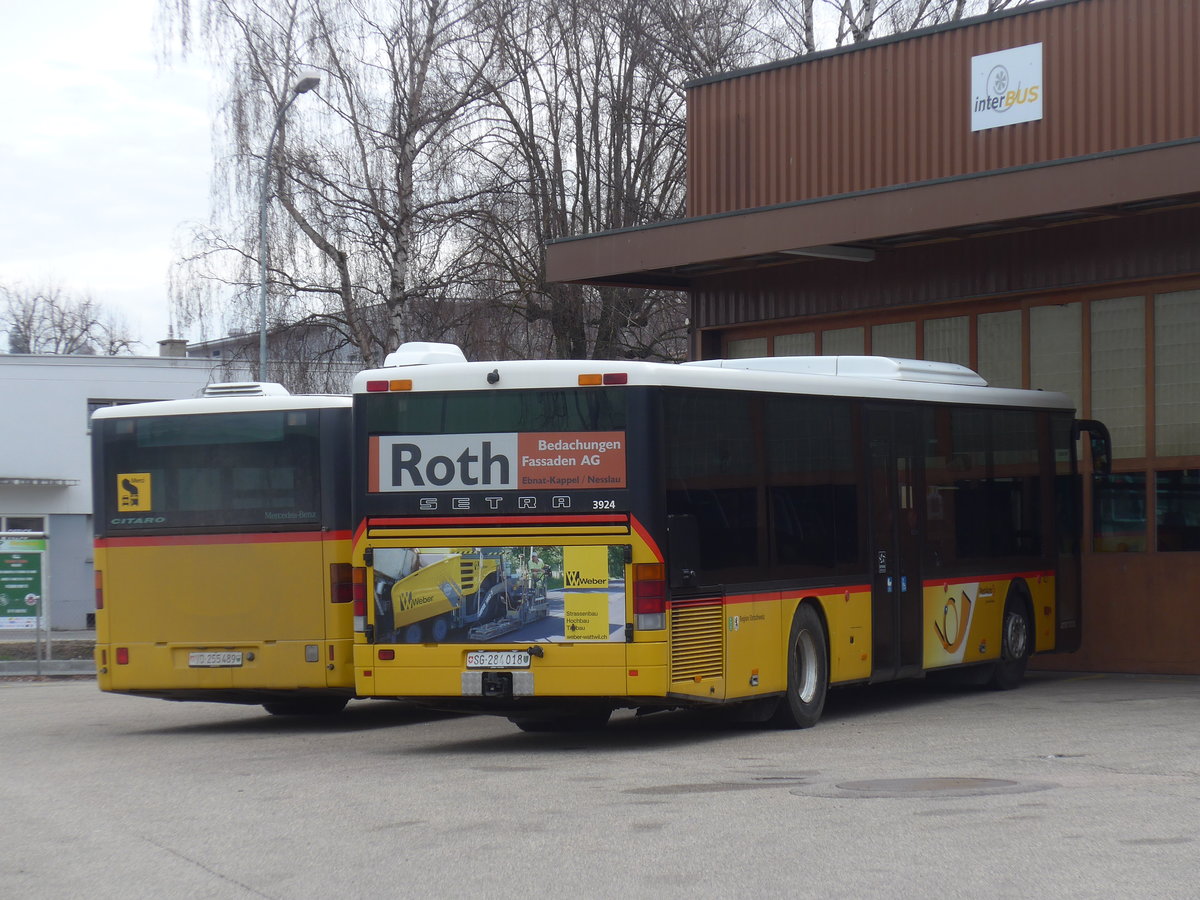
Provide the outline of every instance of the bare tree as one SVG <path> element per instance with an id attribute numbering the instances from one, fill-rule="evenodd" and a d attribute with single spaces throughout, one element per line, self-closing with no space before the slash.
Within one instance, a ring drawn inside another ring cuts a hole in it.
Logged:
<path id="1" fill-rule="evenodd" d="M 234 287 L 246 321 L 253 309 L 257 262 L 257 188 L 267 134 L 300 69 L 320 70 L 319 109 L 296 110 L 279 142 L 271 178 L 278 209 L 272 208 L 270 284 L 273 329 L 290 322 L 323 322 L 356 348 L 363 363 L 375 363 L 401 340 L 452 327 L 459 305 L 439 301 L 456 294 L 463 279 L 454 234 L 457 211 L 474 189 L 461 175 L 459 161 L 476 131 L 470 128 L 492 54 L 479 11 L 484 0 L 350 0 L 214 0 L 204 10 L 202 35 L 230 80 L 223 131 L 233 167 L 221 184 L 228 218 L 241 226 L 230 235 L 216 228 L 199 231 L 184 287 L 196 289 L 182 294 L 184 316 L 196 316 L 214 279 Z M 175 0 L 169 8 L 180 19 L 190 14 L 185 0 Z"/>
<path id="2" fill-rule="evenodd" d="M 494 112 L 487 141 L 480 146 L 480 163 L 489 173 L 489 204 L 477 208 L 477 250 L 507 286 L 502 298 L 507 311 L 543 328 L 532 334 L 542 345 L 531 349 L 564 358 L 639 356 L 675 358 L 685 350 L 685 307 L 679 295 L 669 292 L 547 284 L 544 275 L 544 248 L 549 241 L 574 235 L 643 225 L 684 214 L 685 151 L 683 83 L 707 66 L 743 64 L 750 58 L 742 18 L 728 15 L 730 5 L 701 0 L 686 2 L 623 0 L 600 6 L 581 0 L 537 0 L 505 10 L 498 20 L 500 69 L 509 77 L 493 91 Z"/>
<path id="3" fill-rule="evenodd" d="M 124 322 L 116 315 L 106 310 L 89 295 L 73 297 L 60 287 L 52 285 L 33 287 L 0 285 L 0 295 L 5 302 L 0 314 L 0 329 L 7 332 L 9 353 L 69 355 L 98 355 L 113 356 L 131 352 L 138 342 L 132 339 Z"/>
<path id="4" fill-rule="evenodd" d="M 961 20 L 976 15 L 996 12 L 1028 3 L 1033 0 L 762 0 L 764 13 L 769 23 L 766 31 L 774 45 L 772 52 L 775 57 L 797 56 L 819 51 L 827 44 L 840 47 L 890 35 Z"/>
<path id="5" fill-rule="evenodd" d="M 1027 0 L 663 0 L 530 0 L 209 0 L 193 13 L 189 0 L 159 0 L 181 46 L 202 41 L 228 80 L 218 137 L 224 152 L 215 177 L 219 225 L 196 231 L 176 282 L 181 321 L 205 320 L 219 307 L 245 328 L 256 315 L 258 277 L 257 202 L 267 136 L 301 69 L 318 68 L 322 86 L 295 106 L 274 155 L 269 247 L 270 330 L 325 328 L 332 337 L 327 353 L 343 358 L 348 345 L 369 365 L 404 339 L 456 340 L 475 356 L 679 357 L 686 347 L 685 303 L 679 293 L 547 283 L 544 250 L 550 241 L 677 218 L 685 212 L 685 83 L 758 63 L 1019 5 Z"/>

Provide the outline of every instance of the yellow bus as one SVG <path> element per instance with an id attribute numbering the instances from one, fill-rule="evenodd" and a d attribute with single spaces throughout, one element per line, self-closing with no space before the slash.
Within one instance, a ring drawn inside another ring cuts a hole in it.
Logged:
<path id="1" fill-rule="evenodd" d="M 1078 434 L 1092 432 L 1098 466 L 1107 455 L 1103 425 L 1076 420 L 1071 401 L 1063 394 L 992 388 L 971 370 L 951 364 L 873 357 L 766 358 L 686 363 L 559 361 L 466 362 L 453 346 L 403 346 L 384 368 L 359 373 L 354 382 L 355 565 L 361 567 L 367 595 L 356 610 L 355 676 L 358 694 L 507 716 L 525 731 L 601 726 L 615 708 L 733 707 L 743 716 L 798 728 L 818 722 L 829 686 L 876 682 L 942 672 L 1008 689 L 1021 682 L 1029 655 L 1076 649 L 1080 638 Z"/>
<path id="2" fill-rule="evenodd" d="M 201 398 L 127 405 L 97 410 L 92 419 L 95 543 L 96 663 L 101 690 L 169 699 L 261 704 L 273 715 L 339 712 L 353 696 L 353 599 L 349 487 L 350 399 L 344 396 L 294 396 L 278 385 L 212 384 Z"/>

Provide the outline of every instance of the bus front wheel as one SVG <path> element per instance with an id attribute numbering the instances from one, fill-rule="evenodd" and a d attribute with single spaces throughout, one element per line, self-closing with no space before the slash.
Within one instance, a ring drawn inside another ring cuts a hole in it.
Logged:
<path id="1" fill-rule="evenodd" d="M 801 604 L 795 613 L 790 632 L 787 666 L 787 692 L 780 700 L 771 721 L 777 728 L 808 728 L 816 724 L 822 713 L 828 686 L 828 643 L 820 617 L 811 604 Z"/>

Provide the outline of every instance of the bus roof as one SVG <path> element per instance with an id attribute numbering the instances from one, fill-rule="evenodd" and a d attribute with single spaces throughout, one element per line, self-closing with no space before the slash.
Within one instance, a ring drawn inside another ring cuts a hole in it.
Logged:
<path id="1" fill-rule="evenodd" d="M 349 407 L 352 399 L 347 395 L 294 395 L 286 394 L 262 396 L 217 396 L 172 400 L 140 402 L 100 408 L 94 412 L 93 419 L 141 418 L 151 416 L 196 415 L 200 414 L 299 410 Z"/>
<path id="2" fill-rule="evenodd" d="M 359 372 L 352 382 L 353 393 L 368 393 L 368 383 L 390 382 L 400 379 L 411 381 L 412 392 L 557 388 L 578 387 L 580 375 L 619 375 L 630 386 L 662 386 L 938 402 L 1038 408 L 1074 411 L 1074 403 L 1066 394 L 1049 391 L 989 387 L 983 379 L 969 369 L 952 364 L 881 357 L 771 357 L 760 359 L 709 360 L 680 364 L 637 361 L 556 360 L 504 361 L 399 365 Z"/>

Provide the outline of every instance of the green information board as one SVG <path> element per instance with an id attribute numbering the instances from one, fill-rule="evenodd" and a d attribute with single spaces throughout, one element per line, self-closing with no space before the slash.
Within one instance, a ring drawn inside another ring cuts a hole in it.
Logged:
<path id="1" fill-rule="evenodd" d="M 43 555 L 45 548 L 45 540 L 20 540 L 6 539 L 0 541 L 0 629 L 35 629 L 38 625 L 38 617 L 42 608 L 43 588 Z"/>

